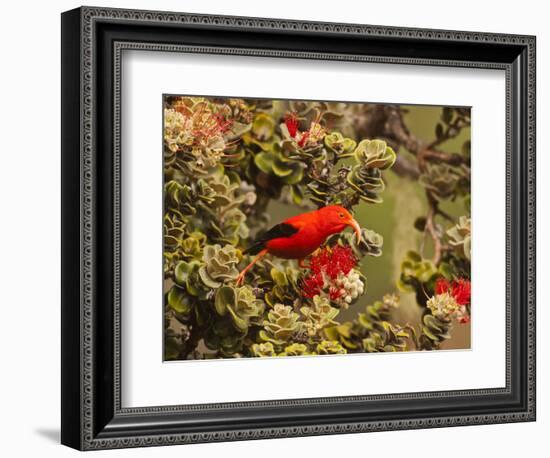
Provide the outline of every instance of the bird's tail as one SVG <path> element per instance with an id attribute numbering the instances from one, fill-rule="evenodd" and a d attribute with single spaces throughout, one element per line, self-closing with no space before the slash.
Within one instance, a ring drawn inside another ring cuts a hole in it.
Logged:
<path id="1" fill-rule="evenodd" d="M 261 241 L 263 242 L 256 242 L 249 247 L 243 251 L 243 254 L 255 255 L 259 253 L 265 248 L 265 242 Z"/>

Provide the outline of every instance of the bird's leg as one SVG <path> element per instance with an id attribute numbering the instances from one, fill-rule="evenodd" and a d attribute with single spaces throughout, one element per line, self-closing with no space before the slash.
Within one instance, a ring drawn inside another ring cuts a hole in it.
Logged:
<path id="1" fill-rule="evenodd" d="M 245 275 L 251 268 L 255 263 L 259 261 L 262 257 L 266 255 L 268 251 L 267 249 L 262 249 L 264 250 L 260 251 L 258 255 L 241 271 L 236 280 L 236 285 L 239 286 L 243 283 Z"/>
<path id="2" fill-rule="evenodd" d="M 305 258 L 302 258 L 298 259 L 298 266 L 303 269 L 308 268 L 309 266 L 305 264 Z"/>
<path id="3" fill-rule="evenodd" d="M 318 248 L 309 256 L 313 257 L 317 256 L 322 250 L 321 251 L 321 247 Z"/>

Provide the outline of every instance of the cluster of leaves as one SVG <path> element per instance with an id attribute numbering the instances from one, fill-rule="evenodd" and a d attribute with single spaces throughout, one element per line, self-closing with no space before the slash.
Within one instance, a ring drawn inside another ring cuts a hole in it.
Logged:
<path id="1" fill-rule="evenodd" d="M 389 347 L 400 348 L 401 330 L 380 322 L 379 328 L 374 315 L 370 314 L 371 326 L 360 334 L 367 343 L 353 347 L 344 344 L 334 332 L 340 312 L 357 302 L 366 289 L 366 280 L 357 265 L 362 256 L 380 256 L 383 240 L 378 233 L 363 227 L 360 245 L 349 232 L 333 236 L 310 261 L 310 268 L 299 268 L 294 261 L 267 259 L 260 262 L 244 286 L 236 286 L 238 271 L 250 260 L 242 253 L 268 221 L 267 206 L 270 200 L 277 199 L 305 207 L 340 204 L 350 209 L 362 201 L 378 204 L 384 185 L 381 173 L 392 166 L 396 158 L 394 151 L 381 140 L 347 138 L 336 128 L 342 121 L 341 104 L 185 97 L 166 97 L 164 111 L 164 159 L 165 169 L 164 236 L 165 318 L 166 327 L 165 358 L 170 359 L 327 354 L 335 354 L 358 351 L 386 351 Z"/>
<path id="2" fill-rule="evenodd" d="M 393 166 L 398 156 L 383 139 L 361 137 L 349 127 L 350 105 L 334 103 L 169 96 L 164 101 L 164 274 L 165 300 L 165 360 L 255 356 L 260 357 L 400 351 L 416 346 L 425 349 L 437 348 L 446 334 L 433 331 L 439 325 L 425 315 L 444 321 L 444 316 L 433 314 L 427 303 L 438 279 L 469 278 L 470 222 L 467 213 L 440 237 L 446 241 L 438 259 L 426 259 L 420 252 L 411 252 L 404 262 L 399 287 L 415 293 L 424 313 L 423 322 L 419 329 L 395 323 L 391 315 L 400 302 L 396 294 L 389 294 L 370 305 L 361 307 L 353 320 L 342 320 L 343 311 L 358 304 L 367 288 L 367 279 L 358 267 L 362 257 L 382 255 L 383 237 L 370 229 L 363 227 L 360 244 L 350 231 L 334 235 L 309 260 L 309 267 L 298 267 L 297 262 L 265 257 L 254 266 L 242 287 L 236 284 L 237 273 L 251 261 L 243 252 L 269 223 L 268 205 L 273 199 L 310 209 L 337 203 L 351 210 L 361 203 L 379 204 L 384 186 L 383 174 Z M 469 159 L 440 164 L 426 157 L 421 180 L 434 210 L 415 225 L 423 231 L 434 229 L 434 215 L 438 215 L 439 203 L 446 199 L 469 198 Z M 445 115 L 439 139 L 452 138 L 467 114 L 459 110 Z"/>
<path id="3" fill-rule="evenodd" d="M 470 140 L 464 142 L 460 153 L 446 153 L 436 149 L 442 144 L 457 137 L 461 130 L 470 126 L 470 113 L 468 109 L 447 107 L 442 110 L 440 122 L 436 125 L 434 141 L 417 154 L 418 163 L 421 173 L 419 180 L 424 187 L 429 210 L 427 215 L 418 217 L 414 224 L 415 228 L 424 234 L 423 250 L 407 252 L 401 266 L 401 273 L 398 285 L 402 291 L 415 293 L 417 302 L 422 309 L 422 319 L 417 345 L 421 349 L 438 349 L 444 341 L 450 338 L 450 332 L 454 322 L 467 323 L 470 319 L 471 226 L 470 207 Z M 456 219 L 441 208 L 451 202 L 459 202 L 464 213 Z M 455 297 L 451 292 L 441 288 L 442 284 L 464 285 L 468 292 L 466 301 L 464 294 Z M 431 241 L 432 257 L 426 255 L 427 246 L 426 240 Z"/>
<path id="4" fill-rule="evenodd" d="M 416 337 L 415 329 L 408 325 L 402 326 L 391 322 L 391 311 L 399 305 L 399 297 L 395 294 L 387 294 L 381 300 L 366 306 L 364 312 L 358 314 L 357 319 L 345 322 L 325 330 L 327 337 L 338 342 L 349 352 L 388 352 L 403 351 L 407 349 L 409 340 Z"/>
<path id="5" fill-rule="evenodd" d="M 265 113 L 256 114 L 251 132 L 245 136 L 249 148 L 254 158 L 248 170 L 255 177 L 254 184 L 260 189 L 267 190 L 269 196 L 278 197 L 284 189 L 295 204 L 301 204 L 306 197 L 317 205 L 340 204 L 347 208 L 351 208 L 361 200 L 369 202 L 382 202 L 378 194 L 385 188 L 381 173 L 392 166 L 396 158 L 395 152 L 384 141 L 364 139 L 358 143 L 355 139 L 345 137 L 340 131 L 328 129 L 344 116 L 337 111 L 340 104 L 314 102 L 310 103 L 290 101 L 283 119 L 277 120 Z"/>

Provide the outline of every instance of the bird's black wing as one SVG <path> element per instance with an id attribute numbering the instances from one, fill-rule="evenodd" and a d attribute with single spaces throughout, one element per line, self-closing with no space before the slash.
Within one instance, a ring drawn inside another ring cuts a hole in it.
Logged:
<path id="1" fill-rule="evenodd" d="M 265 243 L 272 239 L 289 237 L 293 235 L 299 230 L 290 224 L 286 223 L 281 223 L 276 225 L 260 236 L 257 239 L 249 248 L 244 251 L 245 254 L 258 254 L 261 250 L 265 248 Z"/>

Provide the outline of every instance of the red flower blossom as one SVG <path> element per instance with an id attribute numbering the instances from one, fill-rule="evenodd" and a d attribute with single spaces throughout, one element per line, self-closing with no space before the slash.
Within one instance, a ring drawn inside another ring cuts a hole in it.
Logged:
<path id="1" fill-rule="evenodd" d="M 287 114 L 284 120 L 286 126 L 291 137 L 294 138 L 296 137 L 298 130 L 299 121 L 295 113 L 291 113 Z"/>
<path id="2" fill-rule="evenodd" d="M 309 268 L 311 272 L 308 276 L 304 278 L 302 288 L 305 296 L 311 298 L 320 293 L 325 288 L 325 279 L 331 280 L 335 280 L 340 273 L 346 275 L 356 266 L 357 261 L 350 247 L 345 247 L 338 245 L 333 248 L 326 247 L 310 259 Z M 340 289 L 331 287 L 328 292 L 331 300 L 337 300 L 342 294 Z"/>
<path id="3" fill-rule="evenodd" d="M 305 297 L 312 298 L 316 295 L 320 293 L 324 286 L 324 277 L 320 274 L 314 274 L 304 278 L 302 288 Z"/>
<path id="4" fill-rule="evenodd" d="M 217 130 L 221 133 L 225 133 L 230 129 L 233 124 L 233 120 L 226 120 L 224 116 L 220 114 L 216 114 L 215 117 L 216 125 L 217 123 L 216 130 Z"/>
<path id="5" fill-rule="evenodd" d="M 336 279 L 339 273 L 347 274 L 356 265 L 357 261 L 352 251 L 351 247 L 337 245 L 333 248 L 327 247 L 323 249 L 316 255 L 311 258 L 310 263 L 310 270 L 315 273 L 325 272 L 329 277 L 331 279 Z"/>
<path id="6" fill-rule="evenodd" d="M 298 142 L 298 146 L 302 148 L 305 144 L 307 141 L 309 137 L 309 131 L 307 131 L 303 133 L 299 141 Z"/>
<path id="7" fill-rule="evenodd" d="M 451 294 L 459 305 L 465 305 L 470 302 L 471 290 L 471 284 L 469 280 L 460 279 L 453 283 L 452 287 Z"/>
<path id="8" fill-rule="evenodd" d="M 471 292 L 471 284 L 469 280 L 461 279 L 452 282 L 452 284 L 447 280 L 442 277 L 437 280 L 435 286 L 435 294 L 440 294 L 449 293 L 455 300 L 459 305 L 465 305 L 470 302 Z"/>
<path id="9" fill-rule="evenodd" d="M 341 297 L 344 293 L 341 289 L 334 287 L 330 287 L 329 290 L 329 297 L 331 301 L 335 301 Z"/>
<path id="10" fill-rule="evenodd" d="M 443 277 L 441 277 L 436 280 L 435 289 L 435 294 L 442 294 L 448 291 L 450 287 L 450 284 L 448 280 Z"/>
<path id="11" fill-rule="evenodd" d="M 468 315 L 466 315 L 461 318 L 460 317 L 459 323 L 464 324 L 466 324 L 470 322 L 470 316 Z"/>

